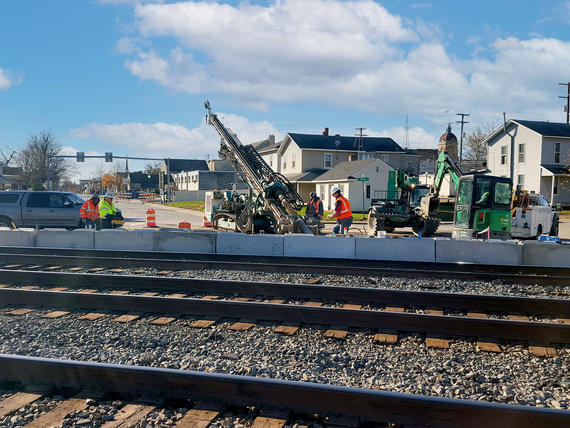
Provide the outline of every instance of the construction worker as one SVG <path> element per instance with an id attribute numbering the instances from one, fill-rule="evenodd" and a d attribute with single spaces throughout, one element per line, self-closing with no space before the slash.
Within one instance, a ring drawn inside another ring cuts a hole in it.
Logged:
<path id="1" fill-rule="evenodd" d="M 100 215 L 98 207 L 99 201 L 99 196 L 97 193 L 93 193 L 90 199 L 83 203 L 80 209 L 81 221 L 83 226 L 87 229 L 100 229 Z"/>
<path id="2" fill-rule="evenodd" d="M 108 229 L 112 229 L 112 219 L 114 218 L 118 211 L 113 204 L 113 192 L 108 192 L 102 197 L 104 198 L 100 205 L 99 210 L 102 226 L 103 228 Z"/>
<path id="3" fill-rule="evenodd" d="M 346 233 L 352 224 L 353 220 L 351 208 L 348 199 L 341 195 L 340 189 L 335 185 L 331 190 L 331 194 L 335 197 L 336 201 L 335 211 L 330 217 L 336 219 L 337 223 L 334 227 L 332 231 L 335 235 L 339 233 Z"/>
<path id="4" fill-rule="evenodd" d="M 306 212 L 306 216 L 309 218 L 314 218 L 320 220 L 323 215 L 323 205 L 322 201 L 315 192 L 310 192 L 310 199 L 307 205 Z"/>

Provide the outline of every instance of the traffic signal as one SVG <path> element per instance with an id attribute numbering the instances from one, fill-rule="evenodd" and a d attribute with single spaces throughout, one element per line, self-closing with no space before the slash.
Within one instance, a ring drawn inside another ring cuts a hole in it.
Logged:
<path id="1" fill-rule="evenodd" d="M 76 161 L 79 162 L 84 162 L 85 158 L 84 157 L 84 152 L 77 152 L 76 155 Z"/>
<path id="2" fill-rule="evenodd" d="M 112 152 L 105 152 L 105 162 L 113 162 L 113 156 Z"/>

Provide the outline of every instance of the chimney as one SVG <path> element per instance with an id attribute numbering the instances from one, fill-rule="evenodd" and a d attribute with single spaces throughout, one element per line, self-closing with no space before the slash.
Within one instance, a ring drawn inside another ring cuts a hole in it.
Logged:
<path id="1" fill-rule="evenodd" d="M 271 144 L 275 144 L 275 136 L 274 134 L 270 134 L 268 138 L 268 139 L 270 143 Z"/>
<path id="2" fill-rule="evenodd" d="M 329 134 L 329 128 L 327 127 L 325 127 L 322 133 L 323 136 L 328 136 Z"/>
<path id="3" fill-rule="evenodd" d="M 350 162 L 355 161 L 357 160 L 357 156 L 355 155 L 349 155 L 348 157 L 348 161 Z"/>

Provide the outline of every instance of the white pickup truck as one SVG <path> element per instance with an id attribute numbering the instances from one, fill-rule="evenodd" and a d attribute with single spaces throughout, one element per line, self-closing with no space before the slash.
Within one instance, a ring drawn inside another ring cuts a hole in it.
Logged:
<path id="1" fill-rule="evenodd" d="M 558 224 L 559 222 L 558 213 L 554 211 L 544 196 L 537 194 L 529 194 L 528 204 L 525 203 L 522 207 L 515 208 L 512 218 L 511 235 L 514 238 L 537 238 L 542 234 L 547 234 L 554 236 L 558 236 Z"/>

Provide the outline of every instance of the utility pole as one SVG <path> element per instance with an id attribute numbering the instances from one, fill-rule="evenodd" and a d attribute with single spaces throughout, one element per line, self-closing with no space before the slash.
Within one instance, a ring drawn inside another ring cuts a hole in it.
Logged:
<path id="1" fill-rule="evenodd" d="M 566 99 L 566 104 L 565 108 L 566 116 L 566 124 L 570 123 L 570 82 L 566 83 L 559 83 L 559 85 L 566 86 L 567 86 L 567 95 L 565 96 L 559 96 L 559 98 Z"/>
<path id="2" fill-rule="evenodd" d="M 456 123 L 460 123 L 461 125 L 460 145 L 459 154 L 459 168 L 461 171 L 462 165 L 462 154 L 463 136 L 463 132 L 464 124 L 469 123 L 469 122 L 464 120 L 466 116 L 470 116 L 470 114 L 461 113 L 457 113 L 456 115 L 461 116 L 461 121 L 456 121 Z"/>

